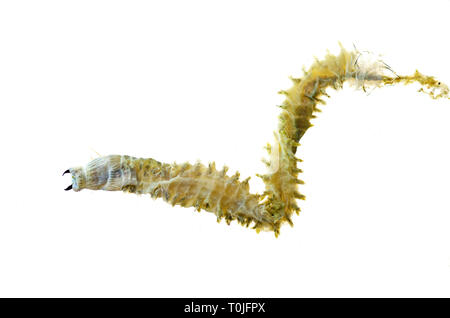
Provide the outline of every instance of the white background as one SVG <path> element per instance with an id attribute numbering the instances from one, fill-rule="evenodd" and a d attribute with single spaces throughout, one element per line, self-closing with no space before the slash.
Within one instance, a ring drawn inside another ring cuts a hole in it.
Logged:
<path id="1" fill-rule="evenodd" d="M 289 75 L 300 75 L 302 66 L 310 67 L 314 56 L 323 57 L 327 49 L 338 54 L 338 40 L 346 47 L 379 53 L 398 74 L 410 74 L 417 69 L 450 84 L 448 1 L 376 1 L 372 2 L 276 1 L 2 1 L 0 5 L 0 131 L 1 135 L 0 296 L 124 297 L 191 297 L 438 296 L 450 296 L 450 160 L 449 141 L 450 101 L 429 99 L 413 85 L 377 89 L 369 96 L 348 86 L 342 91 L 329 91 L 331 98 L 303 139 L 297 155 L 302 158 L 305 201 L 299 202 L 303 212 L 294 218 L 295 227 L 284 226 L 278 239 L 271 233 L 258 233 L 235 224 L 217 224 L 213 214 L 169 205 L 163 201 L 117 192 L 63 192 L 71 177 L 61 175 L 67 168 L 85 164 L 99 155 L 120 154 L 154 158 L 165 162 L 202 161 L 228 165 L 232 174 L 237 168 L 244 178 L 266 171 L 260 159 L 266 155 L 263 146 L 272 141 L 282 98 L 276 91 L 290 87 Z M 262 190 L 262 183 L 253 176 L 251 186 L 254 192 Z"/>

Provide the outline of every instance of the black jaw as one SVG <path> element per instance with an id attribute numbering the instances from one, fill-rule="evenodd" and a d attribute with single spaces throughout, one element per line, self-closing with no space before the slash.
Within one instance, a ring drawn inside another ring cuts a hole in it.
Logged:
<path id="1" fill-rule="evenodd" d="M 72 189 L 72 188 L 72 184 L 70 185 L 66 188 L 63 190 L 68 191 Z M 68 168 L 63 174 L 63 177 L 66 173 L 70 173 L 70 171 Z"/>

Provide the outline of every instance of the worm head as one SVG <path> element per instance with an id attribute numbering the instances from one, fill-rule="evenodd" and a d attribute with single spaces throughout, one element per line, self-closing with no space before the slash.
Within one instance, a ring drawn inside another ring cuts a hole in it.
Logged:
<path id="1" fill-rule="evenodd" d="M 122 157 L 117 155 L 111 155 L 109 156 L 96 158 L 90 162 L 84 167 L 79 167 L 71 168 L 63 173 L 70 173 L 72 177 L 72 184 L 64 190 L 73 190 L 77 192 L 83 189 L 100 190 L 114 191 L 121 190 L 123 186 L 137 184 L 136 171 L 130 167 L 126 168 L 121 167 Z"/>
<path id="2" fill-rule="evenodd" d="M 64 176 L 66 173 L 70 173 L 72 177 L 72 183 L 66 188 L 63 190 L 70 191 L 68 190 L 73 190 L 77 192 L 84 188 L 85 188 L 86 182 L 86 178 L 83 167 L 74 167 L 76 168 L 71 168 L 66 170 L 63 174 Z"/>

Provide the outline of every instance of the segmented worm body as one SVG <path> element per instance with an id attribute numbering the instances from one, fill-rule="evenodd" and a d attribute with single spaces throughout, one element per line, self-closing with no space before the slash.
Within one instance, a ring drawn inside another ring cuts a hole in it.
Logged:
<path id="1" fill-rule="evenodd" d="M 72 176 L 72 185 L 67 188 L 76 191 L 84 189 L 114 191 L 118 190 L 139 194 L 149 194 L 154 198 L 162 198 L 173 205 L 179 205 L 215 213 L 219 222 L 223 217 L 229 225 L 233 219 L 246 226 L 252 224 L 255 230 L 272 230 L 277 236 L 283 223 L 287 222 L 292 225 L 291 215 L 300 211 L 296 200 L 305 198 L 298 190 L 298 184 L 304 183 L 298 177 L 301 171 L 297 165 L 300 159 L 295 156 L 300 140 L 311 125 L 310 121 L 319 110 L 316 105 L 326 103 L 320 98 L 327 97 L 326 89 L 330 87 L 336 89 L 342 88 L 344 82 L 348 81 L 359 88 L 376 87 L 393 84 L 418 82 L 422 87 L 419 91 L 427 93 L 433 98 L 448 98 L 449 90 L 447 86 L 430 76 L 425 76 L 417 71 L 412 76 L 398 76 L 381 59 L 365 60 L 366 56 L 357 50 L 349 51 L 342 48 L 340 54 L 336 56 L 328 53 L 322 61 L 317 60 L 301 78 L 292 78 L 293 86 L 288 90 L 279 92 L 286 96 L 279 119 L 279 125 L 274 144 L 267 147 L 270 158 L 266 163 L 269 171 L 263 175 L 257 175 L 265 182 L 265 191 L 261 194 L 250 194 L 248 179 L 239 181 L 239 172 L 232 176 L 227 175 L 227 167 L 217 171 L 214 162 L 206 166 L 200 163 L 166 164 L 155 160 L 116 155 L 112 155 L 95 159 L 83 167 L 77 167 L 68 169 Z"/>

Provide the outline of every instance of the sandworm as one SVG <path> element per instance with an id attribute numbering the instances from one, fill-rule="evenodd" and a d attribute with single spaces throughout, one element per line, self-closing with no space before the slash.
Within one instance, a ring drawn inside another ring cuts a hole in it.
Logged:
<path id="1" fill-rule="evenodd" d="M 270 159 L 265 162 L 268 167 L 266 174 L 260 175 L 265 185 L 265 191 L 261 194 L 252 194 L 249 190 L 249 178 L 241 181 L 238 172 L 230 177 L 227 173 L 227 167 L 217 170 L 214 163 L 206 165 L 199 163 L 168 164 L 152 159 L 137 158 L 123 155 L 113 155 L 96 158 L 83 167 L 73 167 L 64 172 L 72 174 L 72 183 L 66 190 L 79 191 L 83 189 L 115 191 L 119 190 L 139 194 L 149 194 L 154 198 L 162 198 L 171 204 L 203 210 L 214 213 L 217 217 L 218 223 L 222 218 L 229 224 L 233 219 L 247 227 L 251 225 L 258 232 L 262 230 L 273 231 L 278 237 L 282 223 L 292 224 L 292 215 L 301 211 L 296 201 L 306 199 L 298 190 L 298 185 L 304 182 L 298 178 L 301 171 L 297 165 L 301 160 L 295 156 L 301 138 L 312 125 L 310 121 L 319 110 L 317 106 L 325 103 L 321 98 L 330 96 L 326 93 L 326 88 L 340 89 L 346 81 L 363 90 L 393 84 L 418 82 L 421 86 L 419 92 L 424 92 L 433 98 L 449 98 L 449 88 L 431 76 L 426 76 L 418 72 L 408 76 L 397 75 L 389 66 L 379 59 L 366 59 L 369 55 L 356 50 L 348 51 L 341 46 L 341 52 L 336 56 L 329 53 L 321 60 L 317 59 L 301 78 L 292 78 L 293 85 L 290 89 L 279 92 L 285 95 L 285 101 L 282 103 L 278 129 L 275 133 L 275 142 L 267 147 Z"/>

